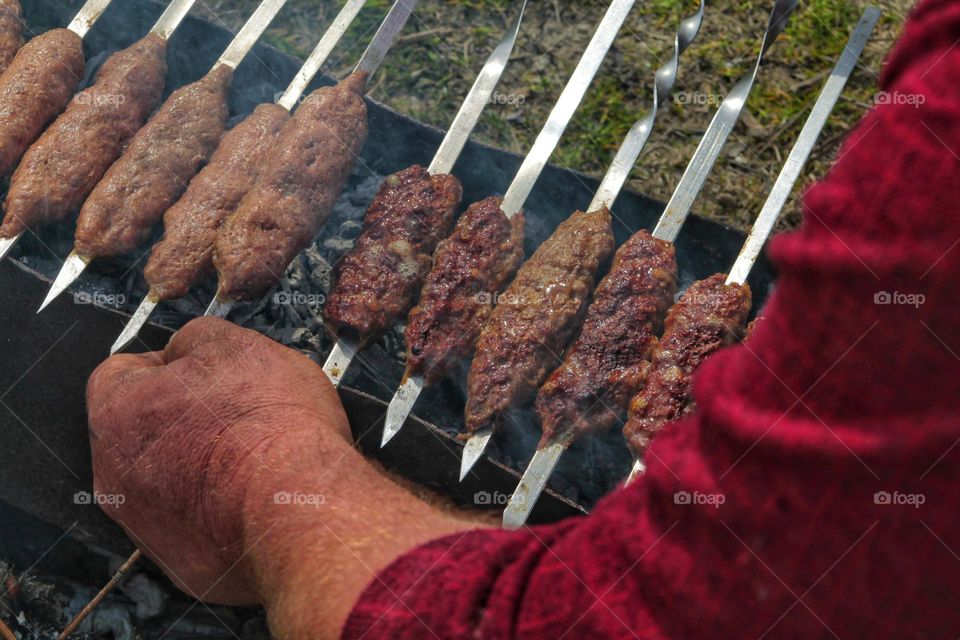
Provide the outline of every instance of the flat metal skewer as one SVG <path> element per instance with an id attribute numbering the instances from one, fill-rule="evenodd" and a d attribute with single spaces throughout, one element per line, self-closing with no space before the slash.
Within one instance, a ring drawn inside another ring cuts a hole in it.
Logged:
<path id="1" fill-rule="evenodd" d="M 109 5 L 112 0 L 87 0 L 66 28 L 83 39 Z M 0 238 L 0 261 L 7 256 L 7 255 L 23 234 L 22 230 L 20 233 L 8 238 Z"/>
<path id="2" fill-rule="evenodd" d="M 553 152 L 568 124 L 588 89 L 634 4 L 634 0 L 614 0 L 608 8 L 592 38 L 533 145 L 504 196 L 501 206 L 503 212 L 509 219 L 520 211 Z M 460 477 L 461 482 L 486 450 L 493 432 L 489 429 L 482 429 L 470 435 L 465 445 L 461 462 Z"/>
<path id="3" fill-rule="evenodd" d="M 263 0 L 259 6 L 236 35 L 223 53 L 213 66 L 210 72 L 224 66 L 235 69 L 250 50 L 286 2 L 286 0 Z M 96 256 L 81 256 L 74 249 L 68 256 L 43 302 L 38 310 L 38 314 L 72 284 L 83 272 Z M 153 30 L 158 35 L 162 33 L 164 38 L 169 38 L 180 23 L 195 0 L 179 0 L 182 6 L 165 22 L 163 15 Z M 168 10 L 173 7 L 172 2 Z"/>
<path id="4" fill-rule="evenodd" d="M 766 52 L 786 26 L 787 20 L 796 7 L 799 0 L 775 0 L 762 41 L 761 48 L 751 72 L 741 79 L 726 96 L 717 111 L 678 184 L 652 234 L 656 238 L 673 242 L 676 238 L 734 126 L 739 119 L 753 85 Z"/>
<path id="5" fill-rule="evenodd" d="M 92 260 L 92 258 L 80 255 L 73 249 L 65 260 L 44 300 L 38 309 L 37 314 L 42 311 L 56 298 L 64 291 L 80 276 Z"/>
<path id="6" fill-rule="evenodd" d="M 669 95 L 674 85 L 679 64 L 679 58 L 696 36 L 701 26 L 705 3 L 701 0 L 698 12 L 682 22 L 676 35 L 673 58 L 658 69 L 655 76 L 653 105 L 649 113 L 633 125 L 594 197 L 588 209 L 595 210 L 604 204 L 612 205 L 644 147 L 652 131 L 661 101 Z M 395 394 L 388 407 L 381 447 L 385 446 L 401 429 L 414 406 L 425 385 L 422 376 L 414 375 L 405 380 Z M 473 449 L 484 449 L 489 438 L 480 438 L 471 445 L 470 457 L 474 457 Z"/>
<path id="7" fill-rule="evenodd" d="M 309 84 L 313 79 L 365 4 L 367 0 L 348 0 L 344 5 L 277 102 L 281 106 L 288 111 L 294 107 Z M 128 322 L 124 329 L 111 348 L 111 355 L 126 347 L 138 334 L 160 301 L 151 291 L 146 297 Z M 232 302 L 219 302 L 215 297 L 204 314 L 225 318 L 232 306 Z"/>
<path id="8" fill-rule="evenodd" d="M 132 315 L 122 331 L 111 347 L 110 354 L 112 355 L 124 348 L 134 340 L 141 329 L 146 323 L 155 308 L 159 304 L 160 300 L 151 293 L 148 293 L 136 310 Z"/>
<path id="9" fill-rule="evenodd" d="M 675 35 L 673 55 L 670 60 L 656 71 L 651 110 L 632 126 L 604 177 L 588 209 L 592 211 L 604 206 L 612 206 L 618 196 L 651 134 L 659 108 L 671 93 L 676 82 L 680 57 L 695 39 L 701 27 L 705 10 L 705 3 L 701 0 L 698 12 L 682 21 Z M 512 495 L 503 515 L 503 527 L 508 528 L 517 528 L 525 523 L 564 451 L 570 446 L 574 438 L 566 437 L 536 450 L 516 490 Z"/>
<path id="10" fill-rule="evenodd" d="M 0 260 L 6 257 L 10 251 L 17 242 L 20 239 L 24 232 L 22 231 L 11 237 L 7 238 L 0 238 Z"/>
<path id="11" fill-rule="evenodd" d="M 395 43 L 419 0 L 396 0 L 380 25 L 361 57 L 353 72 L 365 71 L 370 77 L 377 71 L 389 50 Z M 204 315 L 226 317 L 235 301 L 226 299 L 219 290 Z M 292 97 L 296 87 L 302 87 L 297 94 L 301 93 L 308 83 L 297 77 L 278 103 L 289 111 L 299 98 Z M 322 62 L 310 63 L 315 64 L 318 69 Z"/>
<path id="12" fill-rule="evenodd" d="M 87 0 L 87 1 L 66 28 L 73 32 L 83 39 L 109 5 L 112 0 Z"/>
<path id="13" fill-rule="evenodd" d="M 462 104 L 428 168 L 430 175 L 449 173 L 459 157 L 501 77 L 514 47 L 527 2 L 524 0 L 518 13 L 497 46 L 488 58 Z M 340 337 L 323 367 L 334 386 L 339 386 L 341 380 L 358 350 L 357 345 L 346 338 Z"/>
<path id="14" fill-rule="evenodd" d="M 853 70 L 881 14 L 880 8 L 870 6 L 865 9 L 828 79 L 825 83 L 760 212 L 726 280 L 726 284 L 743 284 L 770 234 L 801 172 Z M 638 476 L 644 473 L 646 468 L 642 460 L 636 459 L 624 484 L 629 485 Z"/>
<path id="15" fill-rule="evenodd" d="M 603 206 L 612 206 L 628 178 L 652 132 L 661 103 L 661 97 L 665 100 L 670 94 L 676 82 L 681 56 L 697 36 L 703 23 L 705 4 L 701 1 L 697 13 L 681 22 L 674 39 L 673 55 L 669 61 L 658 69 L 654 78 L 653 91 L 653 103 L 648 113 L 631 127 L 587 210 L 594 211 Z M 503 527 L 516 529 L 525 523 L 563 453 L 574 440 L 570 437 L 565 437 L 536 450 L 508 504 L 503 513 Z"/>

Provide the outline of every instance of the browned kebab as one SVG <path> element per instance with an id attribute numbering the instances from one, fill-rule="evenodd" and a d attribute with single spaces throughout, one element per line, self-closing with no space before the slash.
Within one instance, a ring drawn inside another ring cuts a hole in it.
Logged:
<path id="1" fill-rule="evenodd" d="M 694 409 L 690 394 L 693 375 L 705 358 L 719 349 L 743 338 L 752 301 L 750 287 L 745 283 L 726 283 L 726 274 L 715 274 L 707 278 L 694 282 L 669 310 L 663 334 L 652 354 L 649 372 L 640 391 L 631 401 L 629 407 L 629 418 L 624 428 L 624 434 L 636 458 L 640 459 L 651 439 L 664 425 L 690 414 Z"/>
<path id="2" fill-rule="evenodd" d="M 284 126 L 256 182 L 218 232 L 214 247 L 213 262 L 219 277 L 217 295 L 207 311 L 208 315 L 225 316 L 234 301 L 257 299 L 276 283 L 295 256 L 308 245 L 325 222 L 363 147 L 367 133 L 367 117 L 364 97 L 368 77 L 377 69 L 416 5 L 416 0 L 397 0 L 389 12 L 352 73 L 334 86 L 320 88 L 307 97 Z"/>
<path id="3" fill-rule="evenodd" d="M 0 0 L 0 75 L 4 72 L 13 60 L 24 42 L 23 33 L 22 10 L 18 0 Z"/>
<path id="4" fill-rule="evenodd" d="M 26 230 L 36 232 L 46 224 L 62 220 L 78 209 L 106 171 L 120 155 L 126 145 L 160 103 L 165 85 L 167 41 L 195 0 L 172 0 L 147 36 L 129 47 L 110 56 L 97 73 L 94 84 L 75 96 L 67 108 L 26 152 L 11 179 L 5 203 L 5 214 L 0 231 L 0 255 L 4 254 Z M 21 51 L 28 50 L 29 42 Z"/>
<path id="5" fill-rule="evenodd" d="M 644 231 L 634 235 L 619 251 L 613 267 L 599 287 L 579 337 L 569 349 L 564 360 L 540 390 L 536 406 L 543 428 L 543 437 L 537 451 L 504 513 L 504 526 L 514 528 L 524 524 L 560 455 L 575 438 L 620 424 L 629 401 L 629 419 L 624 432 L 638 460 L 651 436 L 665 424 L 691 412 L 690 387 L 695 368 L 711 353 L 744 337 L 752 296 L 744 280 L 773 227 L 803 165 L 859 56 L 878 15 L 868 10 L 859 24 L 812 112 L 729 276 L 717 274 L 693 283 L 667 313 L 662 337 L 657 341 L 661 321 L 675 290 L 673 251 L 666 239 L 675 239 L 680 217 L 664 215 L 652 237 Z M 649 259 L 639 259 L 633 266 L 621 260 L 632 254 L 643 256 L 640 246 L 647 246 Z M 624 346 L 634 351 L 623 359 Z"/>
<path id="6" fill-rule="evenodd" d="M 40 308 L 42 310 L 70 285 L 95 257 L 112 257 L 132 252 L 147 241 L 167 209 L 177 201 L 201 166 L 207 162 L 223 136 L 229 114 L 228 93 L 234 71 L 287 0 L 263 0 L 207 74 L 198 80 L 176 90 L 133 137 L 119 159 L 110 167 L 83 204 L 77 222 L 74 248 L 65 261 Z"/>
<path id="7" fill-rule="evenodd" d="M 607 52 L 635 3 L 631 0 L 617 0 L 610 5 L 561 95 L 503 198 L 491 197 L 471 205 L 458 221 L 451 236 L 440 243 L 434 256 L 434 265 L 425 281 L 418 304 L 410 313 L 405 334 L 407 345 L 407 367 L 404 379 L 389 405 L 382 440 L 382 446 L 400 431 L 424 386 L 444 373 L 459 360 L 470 355 L 481 336 L 481 327 L 496 311 L 510 293 L 500 294 L 522 260 L 524 228 L 523 205 L 602 63 Z M 579 253 L 586 265 L 603 261 L 612 250 L 613 243 L 609 212 L 603 211 L 573 216 L 558 232 L 573 243 L 566 251 Z M 533 259 L 553 266 L 558 259 L 557 251 L 542 248 Z M 561 294 L 561 288 L 551 288 L 545 295 Z M 586 287 L 592 288 L 593 275 L 584 273 L 584 280 L 592 280 Z M 540 294 L 525 291 L 524 295 Z M 560 277 L 557 269 L 550 271 Z"/>
<path id="8" fill-rule="evenodd" d="M 497 307 L 484 327 L 468 379 L 468 394 L 465 421 L 468 438 L 461 467 L 461 480 L 480 457 L 495 432 L 502 427 L 508 408 L 531 401 L 550 373 L 561 363 L 561 355 L 584 321 L 600 264 L 576 264 L 577 257 L 562 254 L 564 239 L 551 236 L 538 251 L 553 250 L 561 268 L 554 281 L 544 280 L 534 259 L 520 270 L 521 275 L 530 270 L 530 280 L 542 290 L 559 289 L 565 295 L 539 296 L 530 301 L 521 291 L 513 292 L 516 281 L 507 292 L 509 305 L 515 295 L 524 295 L 516 304 L 525 308 Z M 586 321 L 604 334 L 605 344 L 580 342 L 582 366 L 592 373 L 592 379 L 580 380 L 586 373 L 555 380 L 552 384 L 562 394 L 569 395 L 559 412 L 586 404 L 582 388 L 597 382 L 607 383 L 605 370 L 616 369 L 610 380 L 626 404 L 638 376 L 640 359 L 645 355 L 650 332 L 655 331 L 666 306 L 663 297 L 671 297 L 675 286 L 675 263 L 669 243 L 655 241 L 647 233 L 629 242 L 616 257 L 614 272 L 625 272 L 619 277 L 605 279 L 597 294 L 604 307 L 595 306 Z M 610 210 L 652 131 L 659 106 L 673 88 L 681 54 L 695 38 L 703 21 L 704 6 L 701 2 L 697 13 L 682 22 L 675 38 L 674 56 L 657 71 L 652 109 L 631 128 L 587 210 L 597 215 L 602 211 L 609 221 Z M 563 268 L 570 278 L 586 265 L 592 269 L 583 291 L 564 291 Z M 570 304 L 576 309 L 562 325 L 547 321 L 563 314 Z M 637 323 L 648 325 L 635 336 L 622 336 Z M 597 410 L 597 420 L 615 420 L 615 409 L 602 414 Z M 613 252 L 613 235 L 608 230 L 609 254 Z M 531 341 L 531 345 L 519 346 L 523 339 Z M 509 369 L 518 373 L 512 379 Z"/>
<path id="9" fill-rule="evenodd" d="M 0 176 L 6 176 L 14 169 L 26 150 L 37 138 L 49 122 L 65 109 L 84 73 L 85 63 L 82 39 L 109 4 L 110 0 L 87 0 L 68 27 L 50 30 L 31 39 L 27 44 L 23 45 L 21 8 L 16 0 L 1 0 L 0 5 L 0 63 L 3 73 L 0 77 Z M 13 242 L 0 241 L 0 259 L 6 254 Z"/>
<path id="10" fill-rule="evenodd" d="M 767 49 L 784 29 L 788 18 L 797 5 L 796 0 L 775 0 L 756 61 L 751 71 L 735 85 L 721 105 L 702 139 L 651 237 L 636 238 L 637 245 L 646 244 L 647 259 L 629 260 L 628 255 L 637 248 L 631 243 L 603 284 L 597 306 L 587 315 L 586 330 L 568 350 L 565 361 L 560 358 L 566 342 L 550 355 L 550 369 L 559 368 L 551 380 L 546 381 L 548 370 L 540 380 L 547 387 L 535 406 L 550 440 L 542 441 L 504 513 L 504 526 L 515 527 L 523 524 L 561 455 L 576 436 L 594 427 L 617 422 L 626 410 L 626 402 L 642 385 L 655 335 L 658 331 L 675 285 L 675 263 L 664 243 L 673 243 L 698 194 L 741 113 Z M 467 429 L 483 432 L 470 438 L 479 441 L 471 452 L 469 441 L 461 470 L 474 463 L 498 424 L 493 418 L 472 427 L 468 412 Z M 606 323 L 602 316 L 622 304 L 624 314 L 634 311 L 640 314 L 619 324 Z M 496 342 L 492 341 L 490 360 L 501 357 Z M 612 173 L 629 172 L 631 165 L 617 166 L 616 161 Z M 636 268 L 647 269 L 646 273 L 627 274 L 622 270 Z M 580 412 L 586 408 L 595 420 L 584 419 Z M 541 308 L 539 313 L 550 314 L 551 308 Z M 606 402 L 600 411 L 593 405 Z M 497 407 L 492 416 L 498 416 L 502 410 Z"/>
<path id="11" fill-rule="evenodd" d="M 646 385 L 631 401 L 624 433 L 636 460 L 627 482 L 644 470 L 642 458 L 653 436 L 667 424 L 692 413 L 691 385 L 693 374 L 704 359 L 718 349 L 748 335 L 753 328 L 746 323 L 751 304 L 751 293 L 746 279 L 772 230 L 814 145 L 841 93 L 880 15 L 879 9 L 869 6 L 863 14 L 811 111 L 742 249 L 728 275 L 717 274 L 693 283 L 669 312 L 663 336 L 653 354 L 651 370 Z"/>
<path id="12" fill-rule="evenodd" d="M 458 180 L 450 173 L 498 83 L 515 44 L 526 2 L 522 2 L 514 21 L 485 63 L 428 168 L 415 165 L 387 177 L 364 216 L 364 229 L 352 249 L 337 262 L 334 271 L 335 283 L 323 311 L 325 320 L 337 341 L 323 368 L 335 386 L 339 384 L 357 350 L 374 341 L 405 316 L 413 305 L 433 262 L 432 256 L 440 241 L 450 233 L 462 195 L 462 188 Z"/>
<path id="13" fill-rule="evenodd" d="M 367 0 L 348 0 L 286 89 L 275 103 L 259 105 L 250 115 L 225 134 L 209 162 L 191 181 L 182 197 L 163 214 L 164 235 L 153 248 L 144 270 L 149 292 L 111 348 L 111 354 L 123 348 L 133 340 L 160 301 L 182 297 L 195 285 L 214 272 L 212 254 L 217 233 L 223 224 L 234 212 L 261 172 L 282 128 L 290 118 L 290 112 L 364 5 Z"/>

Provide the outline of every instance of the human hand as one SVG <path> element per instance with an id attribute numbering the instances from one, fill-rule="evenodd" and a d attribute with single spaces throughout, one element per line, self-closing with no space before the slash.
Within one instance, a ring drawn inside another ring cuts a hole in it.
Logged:
<path id="1" fill-rule="evenodd" d="M 134 542 L 163 568 L 182 589 L 199 598 L 226 603 L 253 603 L 259 599 L 244 562 L 244 500 L 251 484 L 319 469 L 351 448 L 349 426 L 335 390 L 320 369 L 306 357 L 253 332 L 218 319 L 202 318 L 188 324 L 174 336 L 164 351 L 139 355 L 124 354 L 107 359 L 90 377 L 87 393 L 96 493 L 122 495 L 123 499 L 104 501 L 104 510 L 122 525 Z"/>
<path id="2" fill-rule="evenodd" d="M 486 519 L 430 504 L 411 493 L 365 459 L 352 446 L 348 422 L 336 392 L 320 368 L 304 356 L 255 333 L 218 319 L 200 318 L 180 329 L 163 352 L 114 356 L 92 374 L 87 391 L 95 492 L 125 497 L 100 504 L 127 531 L 134 543 L 160 566 L 179 587 L 199 599 L 228 604 L 260 603 L 266 606 L 275 638 L 336 638 L 352 606 L 374 574 L 406 551 L 439 536 L 488 524 Z M 308 497 L 304 504 L 279 497 Z"/>

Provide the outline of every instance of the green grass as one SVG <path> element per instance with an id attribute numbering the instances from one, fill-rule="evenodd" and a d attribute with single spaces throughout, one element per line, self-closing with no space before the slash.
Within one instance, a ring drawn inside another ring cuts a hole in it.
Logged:
<path id="1" fill-rule="evenodd" d="M 746 110 L 695 206 L 699 212 L 736 226 L 747 226 L 763 200 L 822 85 L 866 4 L 865 0 L 802 0 L 784 33 L 769 52 Z M 513 17 L 516 0 L 422 0 L 404 35 L 372 82 L 372 97 L 432 125 L 447 127 L 485 59 Z M 659 114 L 657 126 L 628 186 L 662 199 L 668 198 L 722 96 L 753 66 L 771 0 L 713 0 L 708 3 L 703 29 L 682 60 L 676 91 L 709 97 L 709 103 L 671 100 Z M 697 10 L 697 0 L 646 0 L 637 4 L 552 159 L 557 164 L 601 176 L 632 123 L 644 115 L 650 104 L 653 73 L 672 53 L 673 35 L 680 21 Z M 588 0 L 531 0 L 515 52 L 497 91 L 513 98 L 513 103 L 489 105 L 476 130 L 474 138 L 521 153 L 527 151 L 574 67 L 606 5 Z M 887 0 L 885 12 L 805 171 L 804 184 L 825 173 L 842 137 L 872 103 L 882 62 L 900 28 L 912 0 Z M 339 1 L 290 0 L 269 36 L 272 45 L 304 58 L 339 8 Z M 332 57 L 331 72 L 341 76 L 353 66 L 391 1 L 371 0 Z M 254 5 L 254 0 L 214 0 L 210 6 L 239 22 Z M 793 226 L 801 219 L 796 199 L 787 204 L 783 226 Z"/>

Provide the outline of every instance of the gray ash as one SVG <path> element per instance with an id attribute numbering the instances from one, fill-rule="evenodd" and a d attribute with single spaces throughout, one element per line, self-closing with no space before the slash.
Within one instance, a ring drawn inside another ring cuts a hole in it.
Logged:
<path id="1" fill-rule="evenodd" d="M 91 600 L 124 561 L 121 557 L 64 535 L 62 531 L 0 501 L 0 619 L 23 640 L 55 640 L 68 622 Z M 200 605 L 180 591 L 149 561 L 141 560 L 81 625 L 72 639 L 112 638 L 116 640 L 184 640 L 215 639 L 268 640 L 270 636 L 263 610 Z"/>

